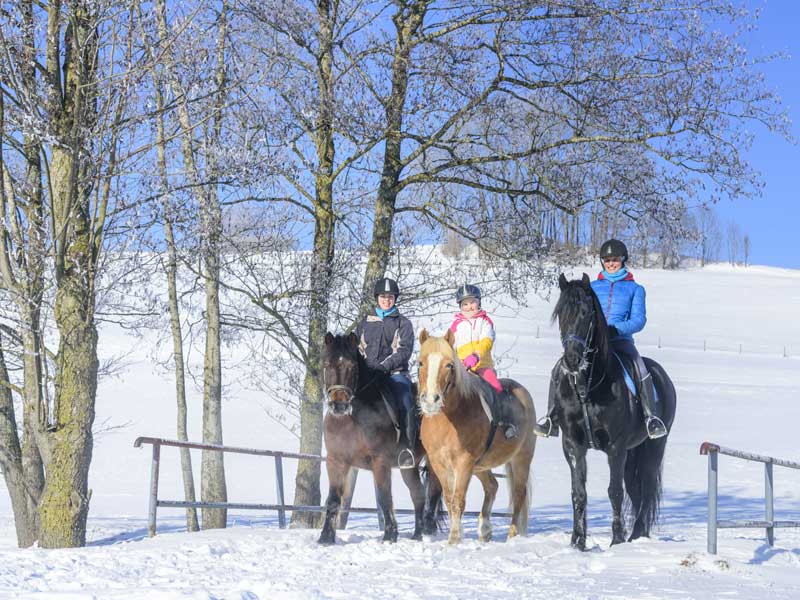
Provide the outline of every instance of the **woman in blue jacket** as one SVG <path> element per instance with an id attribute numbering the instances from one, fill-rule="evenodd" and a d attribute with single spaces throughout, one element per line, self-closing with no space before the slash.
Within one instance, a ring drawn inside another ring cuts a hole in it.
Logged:
<path id="1" fill-rule="evenodd" d="M 646 323 L 645 287 L 635 282 L 633 275 L 626 267 L 625 263 L 628 257 L 628 252 L 624 243 L 615 239 L 610 239 L 601 246 L 600 255 L 603 268 L 598 277 L 591 285 L 603 309 L 608 325 L 608 334 L 611 349 L 617 353 L 630 356 L 637 368 L 641 382 L 640 399 L 645 417 L 648 436 L 652 439 L 660 438 L 667 434 L 666 426 L 655 413 L 656 398 L 651 376 L 643 360 L 634 345 L 633 334 L 642 330 Z M 555 389 L 555 377 L 551 376 L 547 415 L 534 428 L 534 432 L 542 437 L 558 436 L 559 431 L 556 413 L 554 409 Z"/>

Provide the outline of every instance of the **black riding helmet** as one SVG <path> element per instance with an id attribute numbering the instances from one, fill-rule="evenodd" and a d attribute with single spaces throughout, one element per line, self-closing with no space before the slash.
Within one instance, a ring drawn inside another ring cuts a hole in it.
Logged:
<path id="1" fill-rule="evenodd" d="M 460 307 L 462 301 L 468 298 L 474 298 L 479 301 L 481 300 L 481 293 L 480 289 L 476 286 L 471 284 L 465 284 L 458 288 L 456 293 L 456 297 L 457 303 Z"/>
<path id="2" fill-rule="evenodd" d="M 377 280 L 374 286 L 374 296 L 377 300 L 378 296 L 382 294 L 393 294 L 396 300 L 400 293 L 399 287 L 396 281 L 390 278 L 382 278 Z"/>
<path id="3" fill-rule="evenodd" d="M 610 239 L 602 244 L 599 254 L 601 260 L 607 258 L 616 256 L 621 257 L 623 265 L 624 265 L 628 258 L 628 251 L 626 246 L 623 242 L 616 239 Z"/>

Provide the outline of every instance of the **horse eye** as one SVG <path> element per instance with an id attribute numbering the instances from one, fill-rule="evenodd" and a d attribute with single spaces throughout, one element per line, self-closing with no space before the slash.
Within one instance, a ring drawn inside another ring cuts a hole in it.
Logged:
<path id="1" fill-rule="evenodd" d="M 448 365 L 447 363 L 447 369 L 452 370 L 453 370 L 454 366 L 454 364 L 453 363 L 449 363 Z"/>

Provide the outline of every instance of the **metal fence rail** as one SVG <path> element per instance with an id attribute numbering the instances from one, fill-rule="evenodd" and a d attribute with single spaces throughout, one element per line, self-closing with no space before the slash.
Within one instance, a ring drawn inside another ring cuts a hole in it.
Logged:
<path id="1" fill-rule="evenodd" d="M 146 444 L 152 445 L 151 476 L 148 517 L 148 536 L 153 537 L 156 533 L 157 508 L 220 508 L 227 509 L 277 511 L 280 528 L 286 528 L 286 511 L 311 512 L 324 512 L 326 507 L 286 504 L 284 496 L 283 465 L 283 458 L 303 460 L 325 461 L 325 457 L 315 455 L 210 444 L 151 437 L 138 437 L 134 443 L 134 447 L 139 448 Z M 158 497 L 161 446 L 196 449 L 227 453 L 274 457 L 275 463 L 277 504 L 219 502 L 191 502 L 179 500 L 163 500 Z M 383 529 L 383 515 L 377 508 L 355 507 L 342 507 L 339 515 L 353 513 L 377 513 L 379 529 Z M 413 509 L 402 509 L 394 508 L 396 514 L 414 514 Z M 492 512 L 491 517 L 511 517 L 509 512 Z M 464 512 L 465 516 L 478 517 L 479 511 Z M 505 474 L 493 473 L 497 477 L 505 477 Z"/>
<path id="2" fill-rule="evenodd" d="M 765 528 L 767 541 L 770 546 L 774 546 L 774 527 L 800 527 L 800 521 L 782 521 L 774 519 L 774 502 L 773 465 L 800 470 L 800 463 L 741 451 L 727 448 L 705 441 L 700 448 L 700 455 L 708 455 L 708 520 L 707 551 L 711 554 L 717 554 L 717 528 Z M 739 521 L 719 520 L 717 515 L 718 501 L 718 454 L 726 455 L 745 460 L 765 463 L 765 520 Z"/>

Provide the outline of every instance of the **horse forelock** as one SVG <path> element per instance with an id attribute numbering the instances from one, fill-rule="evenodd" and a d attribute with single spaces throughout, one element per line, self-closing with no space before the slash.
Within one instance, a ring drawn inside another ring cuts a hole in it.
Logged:
<path id="1" fill-rule="evenodd" d="M 460 396 L 472 396 L 478 394 L 480 390 L 480 385 L 478 377 L 470 377 L 462 362 L 458 358 L 455 350 L 445 338 L 432 336 L 428 338 L 422 346 L 420 353 L 420 360 L 426 363 L 428 380 L 425 385 L 430 389 L 430 383 L 438 380 L 443 358 L 449 358 L 453 361 L 455 374 L 454 383 L 454 388 Z"/>

